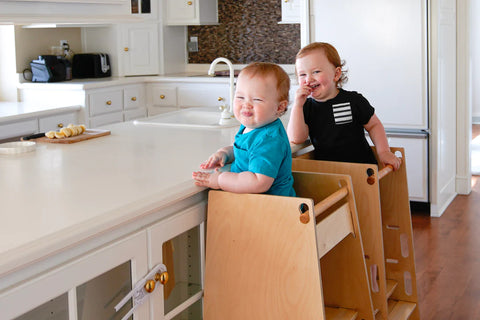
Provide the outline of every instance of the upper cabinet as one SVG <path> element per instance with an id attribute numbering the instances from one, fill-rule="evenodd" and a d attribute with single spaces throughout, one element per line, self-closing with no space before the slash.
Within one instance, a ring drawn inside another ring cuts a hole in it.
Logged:
<path id="1" fill-rule="evenodd" d="M 0 22 L 5 23 L 19 24 L 48 23 L 62 24 L 89 23 L 110 23 L 129 18 L 131 15 L 131 5 L 130 0 L 101 0 L 97 1 L 91 0 L 34 0 L 30 1 L 22 0 L 0 0 Z"/>
<path id="2" fill-rule="evenodd" d="M 282 21 L 279 23 L 300 23 L 301 21 L 301 1 L 303 0 L 281 0 L 282 17 Z"/>
<path id="3" fill-rule="evenodd" d="M 166 5 L 165 20 L 167 25 L 201 25 L 218 24 L 218 7 L 217 0 L 166 0 Z"/>
<path id="4" fill-rule="evenodd" d="M 121 25 L 122 46 L 123 47 L 122 58 L 124 70 L 123 75 L 127 76 L 140 75 L 152 75 L 159 74 L 158 29 L 158 23 L 141 23 L 139 24 L 125 24 Z"/>

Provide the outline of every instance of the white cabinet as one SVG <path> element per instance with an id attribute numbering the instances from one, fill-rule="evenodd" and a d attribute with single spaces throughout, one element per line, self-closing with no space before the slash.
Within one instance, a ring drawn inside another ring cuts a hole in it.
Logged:
<path id="1" fill-rule="evenodd" d="M 54 319 L 61 319 L 60 314 L 64 315 L 63 319 L 110 319 L 115 314 L 114 307 L 130 289 L 134 283 L 148 273 L 147 260 L 147 240 L 145 230 L 131 235 L 51 270 L 26 282 L 20 283 L 12 289 L 0 293 L 0 307 L 3 319 L 38 319 L 41 312 L 48 312 L 49 318 L 56 312 Z M 148 319 L 148 302 L 135 311 L 135 319 Z M 68 306 L 61 302 L 65 300 L 64 294 L 68 294 Z M 51 303 L 52 298 L 55 303 Z"/>
<path id="2" fill-rule="evenodd" d="M 165 20 L 167 25 L 199 25 L 218 24 L 218 7 L 217 0 L 166 0 L 166 9 Z"/>
<path id="3" fill-rule="evenodd" d="M 64 127 L 68 126 L 68 124 L 79 124 L 78 118 L 78 114 L 70 112 L 71 113 L 64 113 L 50 116 L 40 117 L 39 120 L 39 132 L 45 132 L 54 130 L 58 130 Z"/>
<path id="4" fill-rule="evenodd" d="M 109 124 L 131 120 L 145 117 L 147 113 L 145 105 L 145 87 L 142 85 L 131 85 L 127 86 L 120 86 L 107 88 L 87 90 L 86 113 L 88 117 L 88 126 L 92 128 Z"/>
<path id="5" fill-rule="evenodd" d="M 16 138 L 40 132 L 46 132 L 52 130 L 58 130 L 64 126 L 66 126 L 71 123 L 78 124 L 79 117 L 77 112 L 65 112 L 46 116 L 37 115 L 30 118 L 26 118 L 0 124 L 0 140 Z"/>
<path id="6" fill-rule="evenodd" d="M 108 53 L 110 58 L 112 71 L 112 76 L 123 76 L 154 75 L 159 74 L 160 63 L 159 46 L 160 39 L 159 24 L 155 22 L 139 22 L 135 23 L 127 23 L 115 25 L 82 28 L 83 52 L 101 52 Z"/>
<path id="7" fill-rule="evenodd" d="M 122 45 L 123 50 L 122 55 L 122 61 L 125 76 L 144 75 L 154 75 L 159 74 L 159 58 L 158 43 L 159 27 L 157 23 L 138 23 L 136 24 L 125 24 L 121 25 Z"/>
<path id="8" fill-rule="evenodd" d="M 38 132 L 38 119 L 28 119 L 26 120 L 14 121 L 6 123 L 0 125 L 0 140 L 18 137 L 31 134 Z"/>
<path id="9" fill-rule="evenodd" d="M 182 312 L 191 314 L 180 319 L 202 319 L 203 276 L 205 260 L 205 236 L 206 202 L 202 202 L 185 210 L 170 218 L 155 225 L 148 229 L 148 237 L 151 250 L 151 267 L 161 263 L 166 265 L 172 282 L 166 285 L 164 290 L 158 290 L 152 293 L 154 301 L 163 301 L 163 303 L 156 303 L 151 305 L 155 319 L 172 319 Z"/>
<path id="10" fill-rule="evenodd" d="M 148 115 L 151 116 L 157 114 L 175 110 L 179 108 L 200 107 L 206 107 L 219 108 L 220 106 L 229 104 L 230 94 L 229 84 L 211 83 L 196 83 L 182 82 L 170 83 L 167 82 L 163 83 L 148 84 L 147 88 L 147 95 L 149 96 L 148 105 Z"/>
<path id="11" fill-rule="evenodd" d="M 46 319 L 75 319 L 79 320 L 102 319 L 120 319 L 132 308 L 132 299 L 116 314 L 114 308 L 131 290 L 140 281 L 156 266 L 161 263 L 166 264 L 169 280 L 163 289 L 159 281 L 144 303 L 135 310 L 133 319 L 140 320 L 183 319 L 202 319 L 203 278 L 205 261 L 205 239 L 206 195 L 197 195 L 182 202 L 155 212 L 142 219 L 132 221 L 124 230 L 100 235 L 88 242 L 80 244 L 56 256 L 47 257 L 32 267 L 27 276 L 24 270 L 17 270 L 5 278 L 0 279 L 0 301 L 1 319 L 27 320 Z M 15 272 L 23 274 L 20 278 Z M 18 281 L 26 277 L 27 281 Z"/>
<path id="12" fill-rule="evenodd" d="M 280 23 L 300 23 L 301 21 L 301 0 L 281 0 L 282 19 Z"/>

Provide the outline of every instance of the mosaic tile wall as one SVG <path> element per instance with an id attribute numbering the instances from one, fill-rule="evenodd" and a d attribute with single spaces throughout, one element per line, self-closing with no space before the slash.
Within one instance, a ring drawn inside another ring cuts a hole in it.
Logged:
<path id="1" fill-rule="evenodd" d="M 211 26 L 188 26 L 188 36 L 198 36 L 199 52 L 189 53 L 189 63 L 210 63 L 216 58 L 220 56 L 228 58 L 235 64 L 245 64 L 255 61 L 273 62 L 280 64 L 293 64 L 295 56 L 300 47 L 300 24 L 277 24 L 281 19 L 281 0 L 218 0 L 219 25 Z"/>

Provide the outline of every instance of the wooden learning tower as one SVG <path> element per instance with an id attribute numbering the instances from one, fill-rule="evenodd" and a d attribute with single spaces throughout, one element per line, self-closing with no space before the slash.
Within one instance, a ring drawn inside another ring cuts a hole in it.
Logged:
<path id="1" fill-rule="evenodd" d="M 418 304 L 414 255 L 413 238 L 406 172 L 406 160 L 403 148 L 391 148 L 392 152 L 402 158 L 402 164 L 399 170 L 392 172 L 391 167 L 382 168 L 379 172 L 377 165 L 334 162 L 311 160 L 312 153 L 308 153 L 294 159 L 292 169 L 298 171 L 333 173 L 341 173 L 349 175 L 352 179 L 356 205 L 360 226 L 372 300 L 377 319 L 407 319 L 416 320 L 420 319 Z"/>
<path id="2" fill-rule="evenodd" d="M 345 175 L 294 172 L 295 186 L 298 197 L 285 197 L 256 194 L 236 194 L 220 191 L 210 191 L 208 203 L 204 309 L 204 320 L 221 319 L 238 320 L 251 319 L 273 320 L 286 319 L 374 319 L 373 306 L 369 292 L 367 272 L 364 260 L 359 225 L 355 208 L 350 177 Z"/>

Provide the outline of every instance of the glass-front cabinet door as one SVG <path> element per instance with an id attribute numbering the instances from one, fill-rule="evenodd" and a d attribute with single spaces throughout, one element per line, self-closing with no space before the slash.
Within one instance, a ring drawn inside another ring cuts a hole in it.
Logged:
<path id="1" fill-rule="evenodd" d="M 80 320 L 105 319 L 120 320 L 127 314 L 133 305 L 133 301 L 128 301 L 117 313 L 114 308 L 131 290 L 133 285 L 148 273 L 147 264 L 147 242 L 146 231 L 142 231 L 106 246 L 51 271 L 15 288 L 0 296 L 0 318 L 19 320 Z M 131 316 L 127 319 L 149 319 L 149 300 L 134 311 L 134 318 Z"/>
<path id="2" fill-rule="evenodd" d="M 151 306 L 155 319 L 193 320 L 202 319 L 203 274 L 204 264 L 205 240 L 204 225 L 206 213 L 206 203 L 202 202 L 185 210 L 166 220 L 148 229 L 149 242 L 151 253 L 151 267 L 162 262 L 167 268 L 169 276 L 168 282 L 164 285 L 163 290 L 158 290 L 150 300 Z"/>

